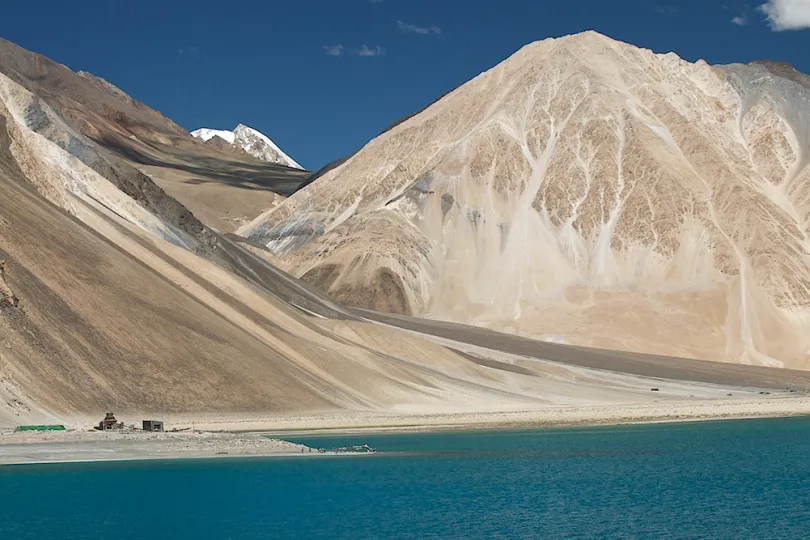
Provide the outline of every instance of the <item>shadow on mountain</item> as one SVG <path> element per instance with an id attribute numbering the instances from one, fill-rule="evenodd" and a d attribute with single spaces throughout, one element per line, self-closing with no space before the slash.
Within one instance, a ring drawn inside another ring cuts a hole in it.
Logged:
<path id="1" fill-rule="evenodd" d="M 293 193 L 310 177 L 311 173 L 279 165 L 261 162 L 250 158 L 242 159 L 232 159 L 219 155 L 204 155 L 196 152 L 175 147 L 145 143 L 141 141 L 139 146 L 146 148 L 141 150 L 116 134 L 106 134 L 94 140 L 99 144 L 135 164 L 173 169 L 194 175 L 194 179 L 189 179 L 186 183 L 201 184 L 214 182 L 241 189 L 260 191 L 271 191 L 286 197 Z"/>

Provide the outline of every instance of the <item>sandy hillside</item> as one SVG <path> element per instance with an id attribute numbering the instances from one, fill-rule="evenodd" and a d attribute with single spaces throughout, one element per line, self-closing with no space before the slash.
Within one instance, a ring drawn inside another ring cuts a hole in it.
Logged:
<path id="1" fill-rule="evenodd" d="M 466 326 L 456 326 L 353 310 L 278 269 L 260 248 L 223 237 L 134 166 L 136 157 L 125 157 L 137 147 L 142 161 L 159 149 L 171 147 L 173 159 L 207 151 L 170 122 L 115 90 L 44 59 L 2 43 L 8 55 L 0 56 L 0 362 L 0 427 L 79 419 L 82 426 L 107 410 L 134 417 L 180 415 L 235 415 L 243 417 L 301 414 L 516 411 L 569 405 L 639 403 L 727 398 L 751 399 L 765 392 L 785 397 L 810 388 L 810 373 L 698 362 L 567 347 L 548 348 L 546 344 Z M 222 157 L 212 156 L 212 163 L 223 167 Z"/>
<path id="2" fill-rule="evenodd" d="M 0 73 L 29 90 L 46 104 L 59 112 L 77 132 L 100 144 L 109 154 L 106 158 L 116 169 L 126 165 L 146 173 L 154 183 L 180 202 L 205 224 L 223 233 L 231 232 L 290 194 L 310 176 L 308 172 L 263 161 L 242 151 L 226 146 L 219 148 L 192 137 L 189 133 L 158 112 L 135 100 L 108 81 L 83 71 L 74 72 L 62 65 L 28 51 L 0 38 Z M 135 185 L 141 182 L 127 171 L 128 183 Z"/>
<path id="3" fill-rule="evenodd" d="M 508 59 L 386 131 L 348 159 L 327 169 L 301 190 L 238 231 L 272 250 L 292 273 L 343 302 L 358 307 L 481 326 L 552 342 L 672 356 L 780 367 L 810 369 L 810 78 L 783 65 L 764 62 L 747 65 L 711 66 L 702 61 L 692 64 L 672 54 L 658 54 L 588 32 L 529 44 Z"/>

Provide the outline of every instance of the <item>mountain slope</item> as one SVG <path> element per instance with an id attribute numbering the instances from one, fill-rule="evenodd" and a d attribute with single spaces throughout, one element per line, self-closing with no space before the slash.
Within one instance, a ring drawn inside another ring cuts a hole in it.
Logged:
<path id="1" fill-rule="evenodd" d="M 85 72 L 74 73 L 66 67 L 0 38 L 0 73 L 36 97 L 32 110 L 46 104 L 69 124 L 74 134 L 59 143 L 103 176 L 117 177 L 116 183 L 128 186 L 131 195 L 143 188 L 156 185 L 188 208 L 204 223 L 222 232 L 230 232 L 293 192 L 310 175 L 305 172 L 258 161 L 251 157 L 217 149 L 204 144 L 158 112 L 135 100 L 107 81 Z M 91 160 L 79 151 L 86 143 L 74 143 L 78 135 L 99 146 Z"/>
<path id="2" fill-rule="evenodd" d="M 591 33 L 534 43 L 370 142 L 367 146 L 238 232 L 269 247 L 291 272 L 350 305 L 486 326 L 552 341 L 648 353 L 775 366 L 810 368 L 810 141 L 810 93 L 801 75 L 763 64 L 720 66 L 687 63 L 673 54 L 659 55 Z"/>
<path id="3" fill-rule="evenodd" d="M 205 142 L 209 142 L 216 137 L 226 142 L 235 148 L 242 150 L 248 154 L 263 161 L 303 170 L 301 166 L 286 154 L 271 140 L 261 132 L 240 123 L 232 132 L 228 131 L 202 128 L 190 132 L 193 136 Z"/>
<path id="4" fill-rule="evenodd" d="M 198 172 L 237 183 L 241 163 L 197 142 L 178 127 L 100 79 L 82 75 L 5 42 L 0 42 L 0 193 L 0 428 L 27 423 L 73 423 L 84 426 L 105 409 L 128 414 L 309 412 L 314 411 L 479 411 L 523 409 L 558 403 L 640 402 L 725 395 L 727 381 L 709 372 L 688 376 L 686 381 L 655 381 L 662 391 L 653 397 L 645 377 L 597 371 L 487 346 L 486 337 L 472 345 L 374 320 L 372 315 L 353 312 L 274 267 L 256 246 L 239 244 L 220 235 L 164 191 L 141 170 Z M 734 374 L 733 381 L 768 387 L 770 375 L 755 374 L 753 383 Z M 285 168 L 261 165 L 256 174 Z M 799 386 L 810 388 L 810 380 L 798 379 Z"/>
<path id="5" fill-rule="evenodd" d="M 616 354 L 537 342 L 475 328 L 402 318 L 350 309 L 273 266 L 279 259 L 254 243 L 217 232 L 162 189 L 144 170 L 163 174 L 167 169 L 238 184 L 245 170 L 270 183 L 269 172 L 282 170 L 279 182 L 295 183 L 287 168 L 265 165 L 255 168 L 199 143 L 166 119 L 100 79 L 70 70 L 5 42 L 0 46 L 0 121 L 0 429 L 28 423 L 66 423 L 85 427 L 104 410 L 136 415 L 231 413 L 243 417 L 267 413 L 382 412 L 387 414 L 516 411 L 567 404 L 654 403 L 661 400 L 710 399 L 728 395 L 750 397 L 765 389 L 787 393 L 785 388 L 810 389 L 810 373 L 686 361 L 681 359 Z"/>
<path id="6" fill-rule="evenodd" d="M 117 200 L 102 200 L 93 193 L 55 191 L 68 203 L 70 214 L 42 198 L 49 181 L 80 172 L 88 177 L 75 179 L 91 189 L 90 176 L 100 184 L 107 182 L 38 134 L 25 134 L 26 125 L 17 123 L 4 104 L 0 109 L 0 195 L 4 201 L 0 221 L 3 268 L 3 301 L 0 307 L 0 419 L 20 423 L 89 414 L 109 408 L 133 412 L 292 411 L 387 408 L 397 403 L 436 404 L 446 401 L 439 388 L 460 403 L 492 398 L 530 404 L 536 389 L 523 397 L 507 390 L 506 384 L 447 349 L 407 335 L 395 335 L 384 352 L 375 350 L 359 338 L 344 337 L 316 324 L 302 309 L 338 314 L 343 309 L 279 276 L 271 288 L 295 302 L 296 308 L 272 293 L 153 234 L 123 211 L 132 204 L 123 193 Z M 256 273 L 264 264 L 237 250 L 229 256 L 241 255 Z M 26 160 L 48 155 L 60 156 L 32 163 Z"/>

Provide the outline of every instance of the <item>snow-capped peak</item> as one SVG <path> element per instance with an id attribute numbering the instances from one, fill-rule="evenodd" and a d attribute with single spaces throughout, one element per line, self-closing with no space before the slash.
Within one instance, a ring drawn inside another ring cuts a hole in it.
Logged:
<path id="1" fill-rule="evenodd" d="M 286 154 L 270 139 L 260 132 L 243 124 L 239 124 L 234 130 L 236 140 L 235 144 L 243 148 L 249 153 L 261 159 L 289 166 L 295 168 L 302 169 L 304 168 Z"/>
<path id="2" fill-rule="evenodd" d="M 201 128 L 191 132 L 191 135 L 206 142 L 216 136 L 218 136 L 229 143 L 233 144 L 235 140 L 235 136 L 234 132 L 223 130 L 218 130 L 205 128 Z"/>
<path id="3" fill-rule="evenodd" d="M 270 139 L 260 132 L 243 124 L 239 124 L 233 131 L 229 131 L 203 128 L 190 132 L 193 136 L 207 142 L 215 136 L 218 136 L 234 146 L 241 148 L 254 157 L 265 161 L 303 170 L 303 167 L 285 153 Z"/>

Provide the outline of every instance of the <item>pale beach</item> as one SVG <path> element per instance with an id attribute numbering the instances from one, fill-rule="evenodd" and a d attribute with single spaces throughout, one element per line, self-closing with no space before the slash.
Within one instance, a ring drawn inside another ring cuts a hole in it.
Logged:
<path id="1" fill-rule="evenodd" d="M 94 432 L 66 430 L 61 432 L 7 433 L 0 435 L 0 466 L 17 464 L 116 461 L 240 457 L 301 456 L 324 455 L 315 449 L 298 444 L 254 434 L 245 434 L 190 432 L 172 433 L 116 432 Z"/>
<path id="2" fill-rule="evenodd" d="M 803 395 L 773 397 L 642 403 L 563 406 L 492 412 L 480 411 L 358 412 L 346 411 L 288 415 L 178 415 L 166 417 L 169 425 L 180 432 L 151 433 L 136 431 L 111 432 L 89 431 L 79 427 L 90 422 L 77 418 L 68 423 L 65 431 L 15 433 L 9 428 L 0 429 L 0 465 L 35 463 L 246 457 L 298 457 L 336 454 L 283 440 L 285 436 L 320 434 L 347 434 L 516 429 L 598 426 L 801 416 L 810 416 L 810 397 Z"/>

